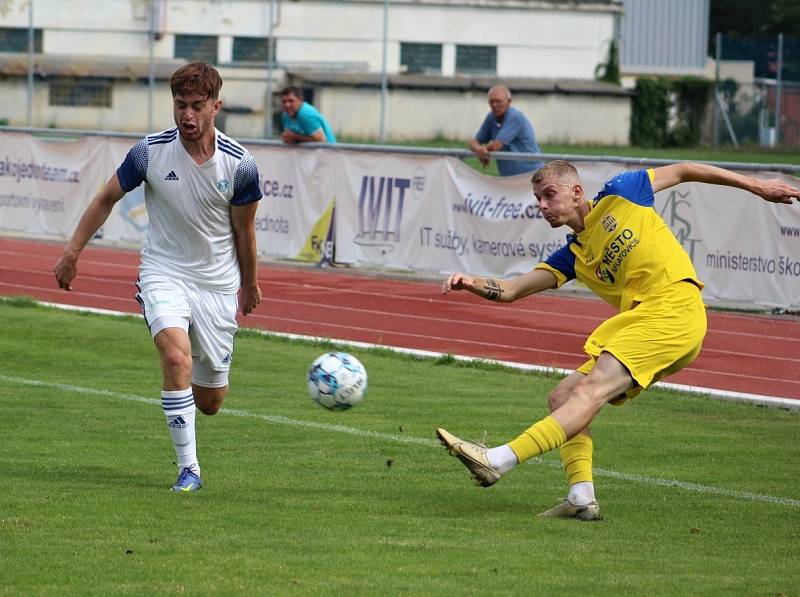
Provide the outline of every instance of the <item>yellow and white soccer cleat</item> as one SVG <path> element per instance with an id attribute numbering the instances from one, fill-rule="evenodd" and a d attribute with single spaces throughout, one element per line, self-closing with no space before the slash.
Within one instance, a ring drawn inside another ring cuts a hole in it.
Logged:
<path id="1" fill-rule="evenodd" d="M 439 440 L 448 450 L 451 455 L 457 457 L 469 470 L 476 484 L 482 487 L 489 487 L 498 481 L 503 474 L 490 464 L 487 457 L 487 448 L 483 445 L 463 440 L 451 434 L 442 428 L 437 428 L 436 433 Z"/>
<path id="2" fill-rule="evenodd" d="M 538 517 L 549 518 L 572 518 L 584 521 L 590 521 L 601 520 L 599 505 L 595 500 L 585 505 L 576 505 L 569 501 L 569 499 L 564 499 L 560 504 L 539 514 Z"/>

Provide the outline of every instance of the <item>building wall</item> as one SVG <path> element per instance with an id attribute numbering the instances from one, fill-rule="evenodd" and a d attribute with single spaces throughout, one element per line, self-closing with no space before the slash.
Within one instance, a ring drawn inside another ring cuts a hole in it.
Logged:
<path id="1" fill-rule="evenodd" d="M 602 96 L 579 94 L 535 94 L 515 93 L 512 104 L 525 113 L 533 124 L 539 141 L 617 145 L 627 145 L 630 119 L 630 98 L 626 96 Z M 458 91 L 397 89 L 388 91 L 385 138 L 387 142 L 423 140 L 437 137 L 465 141 L 473 136 L 489 109 L 483 91 Z M 142 82 L 114 82 L 112 108 L 92 108 L 49 106 L 47 83 L 36 82 L 34 99 L 35 126 L 45 127 L 142 132 L 160 130 L 173 126 L 171 93 L 166 82 L 158 83 L 153 100 L 153 126 L 148 128 L 148 87 Z M 378 138 L 380 126 L 380 89 L 334 87 L 316 87 L 314 103 L 330 121 L 337 136 L 363 140 Z M 223 110 L 217 120 L 221 128 L 234 137 L 262 138 L 266 129 L 266 112 L 261 87 L 246 79 L 237 79 L 224 73 Z M 11 125 L 22 126 L 26 125 L 26 84 L 24 78 L 0 81 L 0 94 L 7 100 L 0 112 L 0 117 L 8 118 Z"/>
<path id="2" fill-rule="evenodd" d="M 709 20 L 709 0 L 624 0 L 622 23 L 621 71 L 626 74 L 687 74 L 701 76 L 705 74 Z"/>
<path id="3" fill-rule="evenodd" d="M 149 89 L 145 81 L 127 81 L 119 79 L 113 81 L 111 107 L 90 107 L 52 106 L 49 102 L 49 80 L 37 80 L 34 85 L 33 114 L 35 127 L 47 127 L 121 131 L 126 132 L 146 132 L 163 129 L 174 126 L 171 91 L 167 81 L 157 82 L 153 96 L 153 125 L 148 127 L 149 109 Z M 243 133 L 248 137 L 264 137 L 266 107 L 264 90 L 266 73 L 255 69 L 226 73 L 224 67 L 221 71 L 224 81 L 221 96 L 224 111 L 221 118 L 229 117 L 232 123 L 241 122 L 239 136 Z M 27 125 L 27 83 L 24 77 L 0 78 L 0 95 L 4 100 L 0 108 L 0 118 L 7 118 L 12 126 L 23 126 Z M 273 88 L 278 90 L 277 79 Z M 228 114 L 229 108 L 234 113 Z"/>
<path id="4" fill-rule="evenodd" d="M 234 136 L 263 137 L 275 98 L 268 96 L 267 74 L 272 73 L 271 90 L 273 95 L 286 83 L 285 70 L 311 65 L 321 69 L 379 73 L 383 55 L 383 0 L 276 0 L 271 14 L 269 0 L 156 0 L 154 58 L 164 60 L 174 58 L 176 34 L 217 35 L 217 61 L 225 82 L 221 93 L 225 107 L 235 109 L 222 114 L 227 131 Z M 439 43 L 442 47 L 442 75 L 460 77 L 455 68 L 458 45 L 497 45 L 496 77 L 499 82 L 516 78 L 593 79 L 595 66 L 604 60 L 621 5 L 614 0 L 559 2 L 532 0 L 392 0 L 388 11 L 387 73 L 401 73 L 400 52 L 402 42 Z M 134 76 L 125 67 L 125 60 L 146 60 L 149 54 L 150 0 L 34 0 L 34 27 L 43 30 L 43 56 L 67 56 L 88 62 L 116 57 L 120 70 L 114 78 L 112 108 L 49 106 L 47 85 L 57 77 L 71 73 L 50 73 L 36 79 L 33 103 L 33 126 L 143 132 L 172 126 L 171 101 L 166 79 L 156 81 L 152 126 L 148 126 L 148 86 L 141 74 Z M 549 140 L 604 143 L 627 143 L 629 97 L 603 98 L 557 94 L 514 98 L 517 106 L 529 113 L 541 141 Z M 386 140 L 426 139 L 437 136 L 463 140 L 472 136 L 487 109 L 484 93 L 392 90 L 387 104 Z M 314 100 L 341 137 L 375 138 L 379 128 L 380 97 L 376 89 L 319 87 Z M 276 43 L 276 60 L 286 68 L 268 70 L 261 65 L 232 64 L 233 39 L 237 36 L 267 37 L 272 32 Z M 15 99 L 0 106 L 0 116 L 14 125 L 27 125 L 27 98 L 24 72 L 0 75 L 0 95 Z M 0 0 L 0 27 L 28 28 L 28 0 Z M 606 112 L 601 119 L 591 114 L 591 107 L 601 105 Z"/>
<path id="5" fill-rule="evenodd" d="M 400 42 L 440 43 L 443 47 L 442 74 L 453 74 L 457 44 L 497 46 L 497 75 L 505 77 L 544 77 L 593 78 L 595 66 L 606 58 L 607 45 L 614 34 L 614 20 L 620 7 L 609 2 L 559 4 L 532 0 L 482 2 L 391 2 L 388 14 L 387 72 L 400 73 Z M 268 0 L 156 0 L 155 29 L 159 34 L 153 50 L 156 57 L 173 57 L 176 34 L 217 35 L 219 63 L 230 62 L 232 37 L 267 37 L 271 31 L 277 41 L 276 59 L 287 64 L 317 62 L 363 64 L 371 72 L 381 71 L 383 42 L 383 1 L 276 1 L 272 28 Z M 43 52 L 52 54 L 107 55 L 147 57 L 149 49 L 147 33 L 151 23 L 148 0 L 34 0 L 34 27 L 45 29 Z M 6 10 L 0 12 L 0 27 L 28 27 L 28 0 L 5 0 Z"/>
<path id="6" fill-rule="evenodd" d="M 624 145 L 628 143 L 630 120 L 630 98 L 626 96 L 609 97 L 581 94 L 536 94 L 514 93 L 513 105 L 522 111 L 533 124 L 539 142 Z M 386 135 L 388 139 L 398 141 L 411 141 L 438 138 L 465 140 L 473 137 L 488 112 L 485 93 L 433 90 L 391 90 L 388 95 L 386 107 L 387 126 Z M 348 89 L 340 86 L 317 89 L 315 104 L 334 124 L 335 133 L 339 136 L 360 139 L 375 138 L 379 133 L 380 112 L 379 89 Z"/>

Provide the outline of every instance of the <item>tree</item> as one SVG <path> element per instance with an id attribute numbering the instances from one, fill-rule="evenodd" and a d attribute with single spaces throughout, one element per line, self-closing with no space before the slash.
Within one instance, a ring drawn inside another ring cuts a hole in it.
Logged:
<path id="1" fill-rule="evenodd" d="M 760 37 L 773 36 L 779 33 L 789 34 L 797 31 L 800 26 L 800 4 L 795 0 L 765 0 L 755 3 L 751 0 L 710 0 L 710 13 L 709 17 L 710 25 L 710 49 L 713 49 L 714 37 L 717 32 L 721 33 L 725 36 L 738 37 Z"/>
<path id="2" fill-rule="evenodd" d="M 755 64 L 756 77 L 775 78 L 777 65 L 777 34 L 784 33 L 783 79 L 796 81 L 800 80 L 800 37 L 796 36 L 800 28 L 800 2 L 796 0 L 762 0 L 755 6 L 752 0 L 710 0 L 709 31 L 709 56 L 716 56 L 716 33 L 721 33 L 723 37 L 722 58 L 730 60 L 752 60 Z"/>

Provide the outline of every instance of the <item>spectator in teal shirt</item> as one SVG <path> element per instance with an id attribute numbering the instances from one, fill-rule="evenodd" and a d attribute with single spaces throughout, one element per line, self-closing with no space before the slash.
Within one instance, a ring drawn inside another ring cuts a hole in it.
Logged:
<path id="1" fill-rule="evenodd" d="M 283 131 L 281 138 L 284 143 L 291 144 L 315 141 L 319 142 L 336 143 L 336 138 L 328 122 L 320 112 L 311 105 L 303 100 L 301 88 L 290 86 L 283 89 L 280 94 L 283 110 L 281 117 Z"/>

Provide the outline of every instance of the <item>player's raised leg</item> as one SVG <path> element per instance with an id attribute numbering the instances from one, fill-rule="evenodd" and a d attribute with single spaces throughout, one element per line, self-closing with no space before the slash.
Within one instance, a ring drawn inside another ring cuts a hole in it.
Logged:
<path id="1" fill-rule="evenodd" d="M 632 387 L 633 380 L 623 365 L 609 353 L 602 353 L 592 371 L 587 375 L 576 372 L 565 378 L 551 394 L 551 404 L 552 414 L 537 422 L 508 444 L 489 449 L 479 443 L 464 441 L 443 429 L 437 429 L 437 435 L 452 455 L 456 456 L 467 468 L 478 485 L 485 487 L 492 485 L 504 474 L 520 463 L 551 450 L 565 446 L 562 456 L 571 484 L 575 486 L 576 502 L 589 501 L 575 509 L 583 513 L 591 510 L 590 514 L 582 514 L 581 519 L 595 519 L 599 517 L 599 507 L 583 508 L 593 501 L 595 505 L 591 473 L 592 443 L 588 431 L 588 424 L 607 401 L 620 395 Z M 566 515 L 562 510 L 558 515 Z"/>

